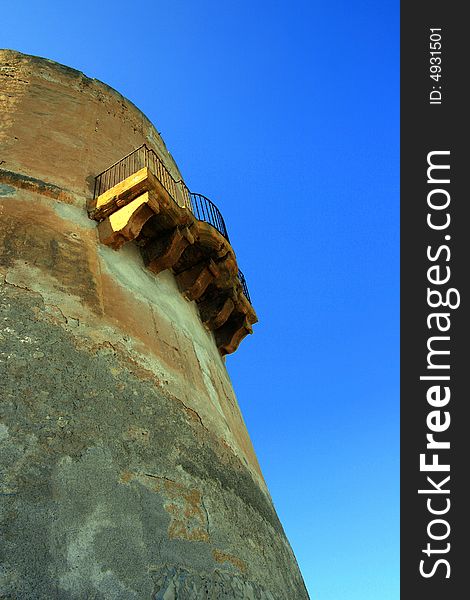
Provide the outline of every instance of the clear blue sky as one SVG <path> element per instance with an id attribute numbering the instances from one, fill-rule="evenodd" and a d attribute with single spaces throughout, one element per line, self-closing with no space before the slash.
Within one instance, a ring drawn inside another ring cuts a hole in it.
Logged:
<path id="1" fill-rule="evenodd" d="M 2 1 L 1 45 L 65 63 L 113 86 L 145 112 L 162 134 L 191 189 L 211 197 L 222 211 L 260 319 L 254 333 L 227 362 L 238 398 L 274 501 L 313 600 L 394 600 L 398 598 L 399 472 L 398 399 L 399 239 L 399 10 L 398 1 L 344 0 L 235 1 L 197 0 L 83 1 Z"/>

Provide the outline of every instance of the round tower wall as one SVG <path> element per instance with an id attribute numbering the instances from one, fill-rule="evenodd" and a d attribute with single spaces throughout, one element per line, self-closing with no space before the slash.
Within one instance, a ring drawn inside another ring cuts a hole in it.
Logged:
<path id="1" fill-rule="evenodd" d="M 129 242 L 117 253 L 99 242 L 96 222 L 89 219 L 86 206 L 92 195 L 95 175 L 144 142 L 154 149 L 177 180 L 181 175 L 152 123 L 131 103 L 105 84 L 54 62 L 9 51 L 0 51 L 0 371 L 2 414 L 0 438 L 5 475 L 1 493 L 5 523 L 5 562 L 2 594 L 12 598 L 161 598 L 174 589 L 174 598 L 227 597 L 278 599 L 307 597 L 303 581 L 270 499 L 225 367 L 211 333 L 203 327 L 196 305 L 184 299 L 170 270 L 154 275 L 144 267 L 138 247 Z"/>

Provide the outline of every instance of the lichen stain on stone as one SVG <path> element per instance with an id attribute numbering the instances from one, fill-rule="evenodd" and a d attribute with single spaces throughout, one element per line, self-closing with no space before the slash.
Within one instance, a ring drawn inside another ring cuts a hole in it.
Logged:
<path id="1" fill-rule="evenodd" d="M 169 490 L 170 486 L 170 482 L 166 482 L 167 491 L 172 499 L 164 504 L 165 509 L 173 516 L 169 526 L 168 532 L 170 540 L 178 538 L 187 540 L 209 542 L 209 535 L 207 529 L 207 520 L 202 505 L 202 495 L 198 490 L 176 489 Z M 172 487 L 178 485 L 171 482 Z"/>
<path id="2" fill-rule="evenodd" d="M 166 478 L 152 475 L 140 474 L 125 471 L 121 473 L 120 480 L 121 484 L 128 484 L 133 480 L 137 481 L 149 489 L 163 496 L 164 500 L 163 506 L 171 518 L 168 528 L 168 539 L 181 539 L 191 541 L 209 542 L 208 519 L 203 502 L 202 493 L 198 490 Z"/>
<path id="3" fill-rule="evenodd" d="M 246 573 L 247 567 L 245 562 L 237 557 L 233 555 L 224 552 L 216 548 L 212 552 L 213 557 L 215 561 L 219 563 L 223 563 L 227 562 L 230 563 L 242 572 L 242 573 Z"/>
<path id="4" fill-rule="evenodd" d="M 152 480 L 154 490 L 162 494 L 166 499 L 164 506 L 165 510 L 170 514 L 171 520 L 168 529 L 168 535 L 170 539 L 183 539 L 191 541 L 196 541 L 209 542 L 209 538 L 207 516 L 203 505 L 203 501 L 201 492 L 193 488 L 189 488 L 179 483 L 166 479 L 146 476 L 146 478 Z"/>
<path id="5" fill-rule="evenodd" d="M 121 483 L 126 484 L 130 482 L 133 479 L 134 475 L 132 472 L 128 471 L 123 471 L 125 472 L 121 473 L 120 480 Z"/>

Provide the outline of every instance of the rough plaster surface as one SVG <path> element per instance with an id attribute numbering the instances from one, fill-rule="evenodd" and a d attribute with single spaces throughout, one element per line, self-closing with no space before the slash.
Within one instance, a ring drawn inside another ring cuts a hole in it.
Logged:
<path id="1" fill-rule="evenodd" d="M 308 597 L 294 557 L 272 505 L 224 365 L 211 334 L 202 327 L 196 307 L 182 298 L 169 271 L 155 277 L 144 268 L 137 247 L 130 245 L 116 253 L 98 243 L 95 223 L 89 220 L 85 208 L 93 175 L 115 160 L 110 149 L 116 144 L 121 155 L 127 153 L 130 138 L 139 146 L 144 130 L 163 154 L 165 150 L 152 126 L 139 111 L 110 88 L 54 63 L 8 52 L 0 54 L 0 72 L 8 75 L 0 85 L 0 101 L 5 109 L 0 122 L 0 203 L 0 445 L 2 479 L 0 485 L 3 565 L 0 574 L 0 597 L 12 599 L 153 599 L 234 598 L 260 600 L 304 599 Z M 23 142 L 38 141 L 60 143 L 62 167 L 45 153 L 33 156 Z M 96 132 L 90 114 L 104 106 L 109 113 Z M 41 130 L 44 113 L 48 132 Z"/>

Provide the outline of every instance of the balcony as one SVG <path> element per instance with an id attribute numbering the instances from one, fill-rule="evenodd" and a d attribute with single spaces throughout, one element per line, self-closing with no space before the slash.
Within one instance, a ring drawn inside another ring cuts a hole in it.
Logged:
<path id="1" fill-rule="evenodd" d="M 204 195 L 190 192 L 182 179 L 176 181 L 155 152 L 144 144 L 95 177 L 94 197 L 89 207 L 89 216 L 97 221 L 100 240 L 117 251 L 124 243 L 134 240 L 140 246 L 145 265 L 156 274 L 168 268 L 174 273 L 180 289 L 186 299 L 196 301 L 204 326 L 213 332 L 219 352 L 224 355 L 235 351 L 244 337 L 252 332 L 252 325 L 258 321 L 252 305 L 246 281 L 238 266 L 223 217 L 216 205 Z"/>

